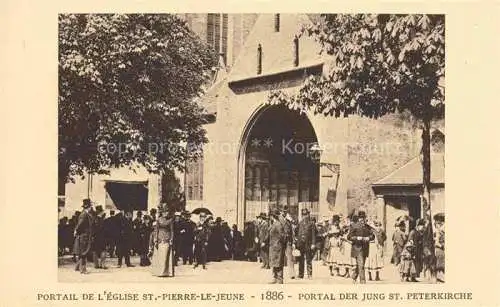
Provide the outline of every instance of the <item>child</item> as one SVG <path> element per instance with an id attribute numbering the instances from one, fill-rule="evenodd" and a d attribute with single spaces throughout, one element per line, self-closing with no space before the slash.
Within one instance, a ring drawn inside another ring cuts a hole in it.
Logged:
<path id="1" fill-rule="evenodd" d="M 337 224 L 332 224 L 328 232 L 328 237 L 327 241 L 328 251 L 326 259 L 326 262 L 329 266 L 331 276 L 340 276 L 339 267 L 341 263 L 342 259 L 342 255 L 341 250 L 342 241 L 340 229 Z M 336 274 L 334 274 L 334 269 L 335 271 Z"/>
<path id="2" fill-rule="evenodd" d="M 401 260 L 399 265 L 399 269 L 401 278 L 401 281 L 407 281 L 407 282 L 416 277 L 415 258 L 415 251 L 413 241 L 409 240 L 405 246 L 401 254 Z"/>

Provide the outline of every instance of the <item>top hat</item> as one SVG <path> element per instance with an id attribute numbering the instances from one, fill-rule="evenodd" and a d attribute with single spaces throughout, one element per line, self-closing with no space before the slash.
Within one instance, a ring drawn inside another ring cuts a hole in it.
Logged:
<path id="1" fill-rule="evenodd" d="M 332 222 L 340 222 L 340 216 L 336 214 L 332 216 Z"/>
<path id="2" fill-rule="evenodd" d="M 83 200 L 83 202 L 82 206 L 85 210 L 85 208 L 90 208 L 91 206 L 91 200 L 87 198 Z"/>
<path id="3" fill-rule="evenodd" d="M 366 218 L 366 213 L 363 211 L 359 211 L 357 215 L 359 219 L 360 218 Z"/>
<path id="4" fill-rule="evenodd" d="M 161 213 L 167 212 L 168 211 L 168 207 L 166 203 L 160 203 L 158 206 L 157 211 Z"/>
<path id="5" fill-rule="evenodd" d="M 275 216 L 273 217 L 278 217 L 281 213 L 279 209 L 275 208 L 276 209 L 271 210 L 270 215 Z"/>
<path id="6" fill-rule="evenodd" d="M 309 210 L 305 208 L 301 210 L 301 214 L 304 215 L 308 215 L 309 214 Z"/>
<path id="7" fill-rule="evenodd" d="M 406 226 L 405 222 L 403 221 L 398 221 L 400 222 L 396 222 L 395 226 L 398 227 Z"/>

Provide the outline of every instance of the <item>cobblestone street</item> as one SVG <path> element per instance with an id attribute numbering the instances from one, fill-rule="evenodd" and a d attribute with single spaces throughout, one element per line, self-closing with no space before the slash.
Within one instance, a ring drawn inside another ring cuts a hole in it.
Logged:
<path id="1" fill-rule="evenodd" d="M 206 270 L 199 268 L 195 269 L 190 265 L 181 265 L 176 267 L 176 274 L 175 278 L 158 278 L 151 275 L 149 267 L 143 267 L 137 266 L 129 268 L 125 266 L 121 268 L 116 268 L 117 258 L 112 258 L 107 260 L 108 270 L 98 270 L 93 268 L 92 263 L 87 264 L 90 274 L 84 275 L 74 271 L 74 265 L 70 258 L 65 258 L 58 271 L 58 280 L 61 282 L 115 282 L 184 283 L 195 284 L 200 282 L 214 284 L 221 283 L 244 284 L 242 283 L 257 284 L 266 284 L 271 281 L 271 271 L 259 268 L 261 263 L 240 261 L 232 261 L 228 260 L 220 262 L 212 262 L 208 264 Z M 313 279 L 293 279 L 288 278 L 286 267 L 285 268 L 285 283 L 290 284 L 352 284 L 352 280 L 341 277 L 331 277 L 328 268 L 318 261 L 313 261 Z M 388 265 L 381 272 L 381 281 L 367 281 L 367 283 L 387 284 L 400 283 L 399 277 L 396 268 L 392 265 Z M 136 265 L 139 261 L 138 257 L 132 257 L 132 264 Z"/>

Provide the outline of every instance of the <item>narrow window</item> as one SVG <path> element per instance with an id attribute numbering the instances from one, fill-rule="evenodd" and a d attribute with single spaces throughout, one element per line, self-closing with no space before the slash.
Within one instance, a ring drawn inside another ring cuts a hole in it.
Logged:
<path id="1" fill-rule="evenodd" d="M 274 17 L 274 28 L 275 32 L 279 32 L 280 30 L 280 14 L 275 14 Z"/>
<path id="2" fill-rule="evenodd" d="M 262 48 L 261 44 L 258 45 L 257 54 L 257 74 L 261 74 L 262 72 Z"/>
<path id="3" fill-rule="evenodd" d="M 293 49 L 294 55 L 294 65 L 296 68 L 299 64 L 299 40 L 297 36 L 295 36 L 294 39 L 293 43 L 294 47 Z"/>

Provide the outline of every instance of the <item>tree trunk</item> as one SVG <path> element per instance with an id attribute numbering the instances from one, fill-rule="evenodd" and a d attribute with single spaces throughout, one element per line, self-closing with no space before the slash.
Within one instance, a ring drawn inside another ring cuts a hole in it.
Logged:
<path id="1" fill-rule="evenodd" d="M 427 263 L 431 276 L 431 280 L 435 282 L 436 280 L 434 240 L 432 221 L 431 198 L 431 151 L 430 128 L 430 119 L 427 118 L 423 120 L 422 139 L 422 157 L 423 183 L 422 205 L 424 218 L 427 222 L 426 234 L 424 236 L 424 246 L 427 250 L 428 254 Z"/>

